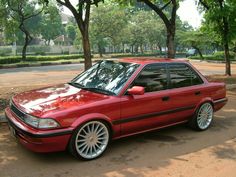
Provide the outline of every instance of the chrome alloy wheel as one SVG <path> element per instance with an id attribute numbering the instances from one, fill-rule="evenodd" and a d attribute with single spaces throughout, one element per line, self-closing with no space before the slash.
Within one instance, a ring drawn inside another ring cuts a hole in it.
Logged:
<path id="1" fill-rule="evenodd" d="M 202 130 L 204 130 L 208 128 L 211 123 L 211 122 L 213 118 L 213 108 L 211 104 L 209 103 L 204 103 L 200 108 L 197 115 L 197 121 L 198 127 Z"/>
<path id="2" fill-rule="evenodd" d="M 80 156 L 84 158 L 85 159 L 93 159 L 99 156 L 103 153 L 107 146 L 109 141 L 109 133 L 108 129 L 106 125 L 99 121 L 92 121 L 83 125 L 79 130 L 76 136 L 75 142 L 76 150 Z"/>

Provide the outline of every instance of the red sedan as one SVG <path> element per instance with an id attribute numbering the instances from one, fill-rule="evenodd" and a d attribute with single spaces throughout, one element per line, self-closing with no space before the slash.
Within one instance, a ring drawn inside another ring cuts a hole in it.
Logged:
<path id="1" fill-rule="evenodd" d="M 12 99 L 9 106 L 5 111 L 12 134 L 17 137 L 22 144 L 29 149 L 36 152 L 64 151 L 67 147 L 74 156 L 88 160 L 96 158 L 103 154 L 110 140 L 148 131 L 188 122 L 191 127 L 197 130 L 206 130 L 210 125 L 212 121 L 214 112 L 222 108 L 227 103 L 225 83 L 208 82 L 189 62 L 182 60 L 160 59 L 134 59 L 108 60 L 99 62 L 73 79 L 70 83 L 25 92 L 15 95 Z"/>

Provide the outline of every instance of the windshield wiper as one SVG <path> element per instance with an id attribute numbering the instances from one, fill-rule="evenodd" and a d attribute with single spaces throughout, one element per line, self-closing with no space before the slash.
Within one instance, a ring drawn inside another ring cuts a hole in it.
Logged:
<path id="1" fill-rule="evenodd" d="M 77 88 L 83 88 L 84 86 L 78 83 L 72 82 L 68 82 L 68 84 L 73 86 Z"/>
<path id="2" fill-rule="evenodd" d="M 96 92 L 105 94 L 110 95 L 115 95 L 115 93 L 111 91 L 105 90 L 99 88 L 91 87 L 82 87 L 82 89 Z"/>

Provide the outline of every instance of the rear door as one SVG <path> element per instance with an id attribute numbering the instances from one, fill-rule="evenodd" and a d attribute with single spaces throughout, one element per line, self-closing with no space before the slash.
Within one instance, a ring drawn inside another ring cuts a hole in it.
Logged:
<path id="1" fill-rule="evenodd" d="M 193 116 L 196 105 L 199 103 L 203 96 L 203 82 L 201 78 L 199 76 L 188 64 L 184 63 L 169 63 L 167 64 L 168 68 L 168 74 L 170 82 L 169 87 L 169 95 L 171 103 L 170 110 L 175 110 L 175 114 L 169 114 L 169 118 L 170 122 L 168 123 L 172 123 L 184 121 L 188 120 L 191 116 Z"/>

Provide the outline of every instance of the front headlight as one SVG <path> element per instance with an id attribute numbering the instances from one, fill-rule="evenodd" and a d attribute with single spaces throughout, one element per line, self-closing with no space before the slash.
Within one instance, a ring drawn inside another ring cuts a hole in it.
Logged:
<path id="1" fill-rule="evenodd" d="M 38 129 L 39 128 L 45 129 L 50 128 L 55 128 L 59 127 L 59 125 L 55 120 L 46 118 L 42 118 L 44 119 L 39 119 Z"/>
<path id="2" fill-rule="evenodd" d="M 33 116 L 29 115 L 25 115 L 24 119 L 26 123 L 36 128 L 46 129 L 55 128 L 56 128 L 60 126 L 55 120 L 48 118 L 37 118 Z"/>
<path id="3" fill-rule="evenodd" d="M 38 128 L 39 120 L 38 118 L 31 116 L 26 114 L 25 116 L 24 114 L 24 119 L 25 123 L 26 123 L 36 128 Z"/>

